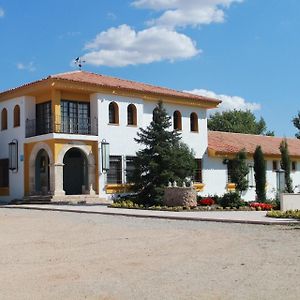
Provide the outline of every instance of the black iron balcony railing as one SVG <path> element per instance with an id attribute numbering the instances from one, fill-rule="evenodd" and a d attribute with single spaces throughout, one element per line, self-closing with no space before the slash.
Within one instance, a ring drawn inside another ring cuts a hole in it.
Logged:
<path id="1" fill-rule="evenodd" d="M 39 119 L 29 120 L 28 118 L 26 121 L 26 138 L 50 133 L 74 134 L 87 135 L 97 135 L 98 133 L 97 119 L 95 118 L 92 123 L 90 118 L 75 118 L 59 116 L 57 118 Z"/>

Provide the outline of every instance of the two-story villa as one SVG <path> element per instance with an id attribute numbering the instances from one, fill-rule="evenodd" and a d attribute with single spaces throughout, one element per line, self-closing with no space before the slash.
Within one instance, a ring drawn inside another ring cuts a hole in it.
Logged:
<path id="1" fill-rule="evenodd" d="M 220 101 L 160 87 L 79 71 L 75 71 L 52 76 L 0 93 L 0 200 L 4 201 L 36 195 L 45 195 L 57 200 L 65 200 L 78 194 L 87 199 L 106 199 L 113 193 L 125 191 L 128 183 L 127 176 L 132 168 L 132 159 L 139 147 L 134 141 L 139 127 L 147 127 L 152 119 L 152 112 L 158 101 L 163 101 L 168 114 L 172 117 L 174 129 L 181 131 L 183 140 L 193 149 L 199 166 L 194 179 L 199 191 L 203 189 L 202 178 L 202 159 L 207 149 L 208 143 L 207 120 L 207 110 L 217 107 Z"/>

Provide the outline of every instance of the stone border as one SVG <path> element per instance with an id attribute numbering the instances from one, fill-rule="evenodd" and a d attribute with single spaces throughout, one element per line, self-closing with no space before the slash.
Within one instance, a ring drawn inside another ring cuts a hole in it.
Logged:
<path id="1" fill-rule="evenodd" d="M 137 214 L 130 211 L 127 213 L 119 211 L 120 212 L 104 211 L 95 211 L 83 210 L 71 208 L 44 207 L 40 206 L 10 205 L 6 205 L 4 206 L 0 206 L 0 208 L 13 209 L 37 210 L 42 211 L 67 212 L 72 213 L 92 214 L 117 216 L 130 217 L 142 218 L 163 219 L 170 220 L 193 221 L 202 221 L 211 222 L 230 223 L 247 224 L 260 225 L 300 225 L 300 222 L 298 221 L 288 219 L 284 220 L 270 220 L 266 221 L 260 220 L 249 220 L 216 218 L 198 217 L 182 216 L 178 215 L 178 216 L 163 214 L 165 215 L 160 215 L 153 213 Z"/>

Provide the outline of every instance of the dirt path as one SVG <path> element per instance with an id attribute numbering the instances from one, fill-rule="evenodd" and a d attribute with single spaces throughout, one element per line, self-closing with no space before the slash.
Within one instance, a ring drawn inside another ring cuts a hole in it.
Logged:
<path id="1" fill-rule="evenodd" d="M 295 227 L 265 226 L 198 222 L 156 220 L 67 213 L 0 209 L 0 299 L 299 299 L 300 291 L 300 230 Z"/>

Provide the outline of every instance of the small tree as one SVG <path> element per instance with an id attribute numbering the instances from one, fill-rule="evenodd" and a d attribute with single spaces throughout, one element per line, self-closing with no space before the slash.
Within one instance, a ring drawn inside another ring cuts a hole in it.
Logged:
<path id="1" fill-rule="evenodd" d="M 287 140 L 285 139 L 281 142 L 280 146 L 281 158 L 281 167 L 285 172 L 285 191 L 289 193 L 293 193 L 293 191 L 292 180 L 290 176 L 291 168 L 291 163 L 289 153 Z"/>
<path id="2" fill-rule="evenodd" d="M 249 172 L 249 168 L 247 165 L 246 160 L 247 156 L 245 150 L 242 150 L 237 153 L 235 158 L 233 160 L 229 160 L 228 165 L 229 171 L 231 178 L 232 183 L 236 183 L 236 190 L 240 193 L 247 190 L 248 188 L 248 181 L 246 177 Z"/>
<path id="3" fill-rule="evenodd" d="M 259 200 L 259 202 L 265 202 L 266 200 L 266 164 L 261 146 L 257 146 L 253 156 L 254 162 L 254 172 L 256 188 L 256 192 L 257 200 Z"/>
<path id="4" fill-rule="evenodd" d="M 134 183 L 134 187 L 138 195 L 138 202 L 148 205 L 160 204 L 163 196 L 164 189 L 168 184 L 169 181 L 176 181 L 180 183 L 184 181 L 187 177 L 192 177 L 195 169 L 195 158 L 192 152 L 186 144 L 182 143 L 180 133 L 170 130 L 171 125 L 170 118 L 167 114 L 161 101 L 153 111 L 153 120 L 146 129 L 140 128 L 135 141 L 145 147 L 138 152 L 134 161 L 134 170 L 130 179 Z"/>
<path id="5" fill-rule="evenodd" d="M 218 112 L 212 115 L 208 119 L 208 129 L 213 131 L 232 132 L 249 134 L 266 135 L 270 135 L 274 136 L 274 132 L 268 130 L 265 122 L 263 118 L 257 120 L 253 112 L 249 110 L 245 111 L 239 110 L 233 110 L 229 111 L 225 111 L 221 113 Z"/>
<path id="6" fill-rule="evenodd" d="M 294 125 L 298 130 L 298 134 L 297 132 L 295 135 L 299 140 L 300 138 L 300 112 L 298 112 L 298 115 L 294 117 L 292 121 Z"/>

